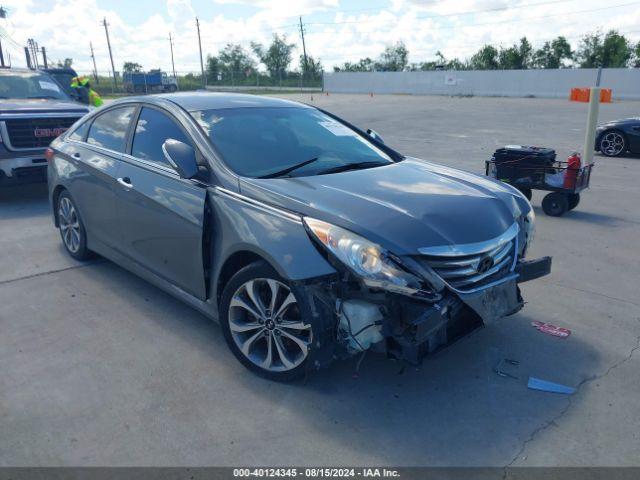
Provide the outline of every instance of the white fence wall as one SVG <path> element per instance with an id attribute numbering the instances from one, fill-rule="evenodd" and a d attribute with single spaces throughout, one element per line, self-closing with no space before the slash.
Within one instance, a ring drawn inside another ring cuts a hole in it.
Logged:
<path id="1" fill-rule="evenodd" d="M 528 70 L 456 71 L 396 72 L 336 72 L 324 74 L 324 91 L 339 93 L 387 93 L 433 95 L 465 95 L 486 96 L 568 98 L 571 88 L 594 86 L 597 78 L 597 69 L 564 69 L 544 70 L 533 69 Z M 640 69 L 602 69 L 601 88 L 612 88 L 613 99 L 631 99 L 640 100 Z"/>

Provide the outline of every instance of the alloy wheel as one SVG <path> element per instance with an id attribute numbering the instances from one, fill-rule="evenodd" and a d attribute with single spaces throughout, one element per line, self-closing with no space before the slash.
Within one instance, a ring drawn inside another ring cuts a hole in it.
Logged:
<path id="1" fill-rule="evenodd" d="M 601 149 L 602 153 L 608 156 L 615 156 L 620 155 L 623 151 L 625 147 L 625 142 L 624 138 L 620 133 L 616 132 L 607 132 L 602 138 L 600 144 Z"/>
<path id="2" fill-rule="evenodd" d="M 268 278 L 257 278 L 245 282 L 234 293 L 229 306 L 229 328 L 234 342 L 242 354 L 255 365 L 272 372 L 282 372 L 291 370 L 297 367 L 307 358 L 312 338 L 312 328 L 302 318 L 295 296 L 288 286 L 281 282 Z"/>
<path id="3" fill-rule="evenodd" d="M 62 197 L 59 203 L 58 212 L 59 225 L 63 240 L 66 247 L 70 252 L 75 253 L 79 252 L 81 241 L 81 233 L 79 220 L 77 212 L 73 204 L 70 199 L 66 197 Z"/>

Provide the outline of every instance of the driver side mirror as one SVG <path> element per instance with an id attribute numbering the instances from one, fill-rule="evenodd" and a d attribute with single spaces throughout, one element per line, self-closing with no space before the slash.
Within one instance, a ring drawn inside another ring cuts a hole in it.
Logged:
<path id="1" fill-rule="evenodd" d="M 378 142 L 383 144 L 385 143 L 381 136 L 375 131 L 371 129 L 367 129 L 366 133 L 372 138 Z"/>
<path id="2" fill-rule="evenodd" d="M 177 140 L 169 138 L 163 143 L 162 148 L 165 158 L 176 170 L 182 178 L 189 179 L 194 177 L 199 172 L 195 150 L 191 146 Z"/>

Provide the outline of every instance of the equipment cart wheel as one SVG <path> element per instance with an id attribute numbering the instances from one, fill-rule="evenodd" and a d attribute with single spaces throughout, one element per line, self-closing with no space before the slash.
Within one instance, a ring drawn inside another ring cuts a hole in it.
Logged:
<path id="1" fill-rule="evenodd" d="M 568 195 L 568 209 L 571 210 L 575 209 L 578 205 L 580 201 L 580 194 L 578 193 L 571 193 L 569 194 Z"/>
<path id="2" fill-rule="evenodd" d="M 550 216 L 561 216 L 569 210 L 569 204 L 568 195 L 564 193 L 560 192 L 553 192 L 546 195 L 543 199 L 542 203 L 542 207 L 545 213 Z"/>
<path id="3" fill-rule="evenodd" d="M 525 187 L 517 187 L 520 192 L 530 201 L 531 201 L 532 197 L 532 192 L 531 188 Z"/>

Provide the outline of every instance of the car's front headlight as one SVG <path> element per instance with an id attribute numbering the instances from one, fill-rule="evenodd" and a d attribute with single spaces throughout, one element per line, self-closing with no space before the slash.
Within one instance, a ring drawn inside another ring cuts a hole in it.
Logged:
<path id="1" fill-rule="evenodd" d="M 525 241 L 525 252 L 528 251 L 533 241 L 535 234 L 535 214 L 533 208 L 530 208 L 524 219 Z"/>
<path id="2" fill-rule="evenodd" d="M 416 276 L 402 268 L 382 247 L 360 236 L 340 227 L 313 218 L 305 217 L 304 221 L 309 230 L 318 241 L 325 247 L 342 263 L 363 280 L 365 284 L 371 287 L 381 288 L 406 294 L 412 291 L 424 290 L 425 286 L 424 282 Z"/>

